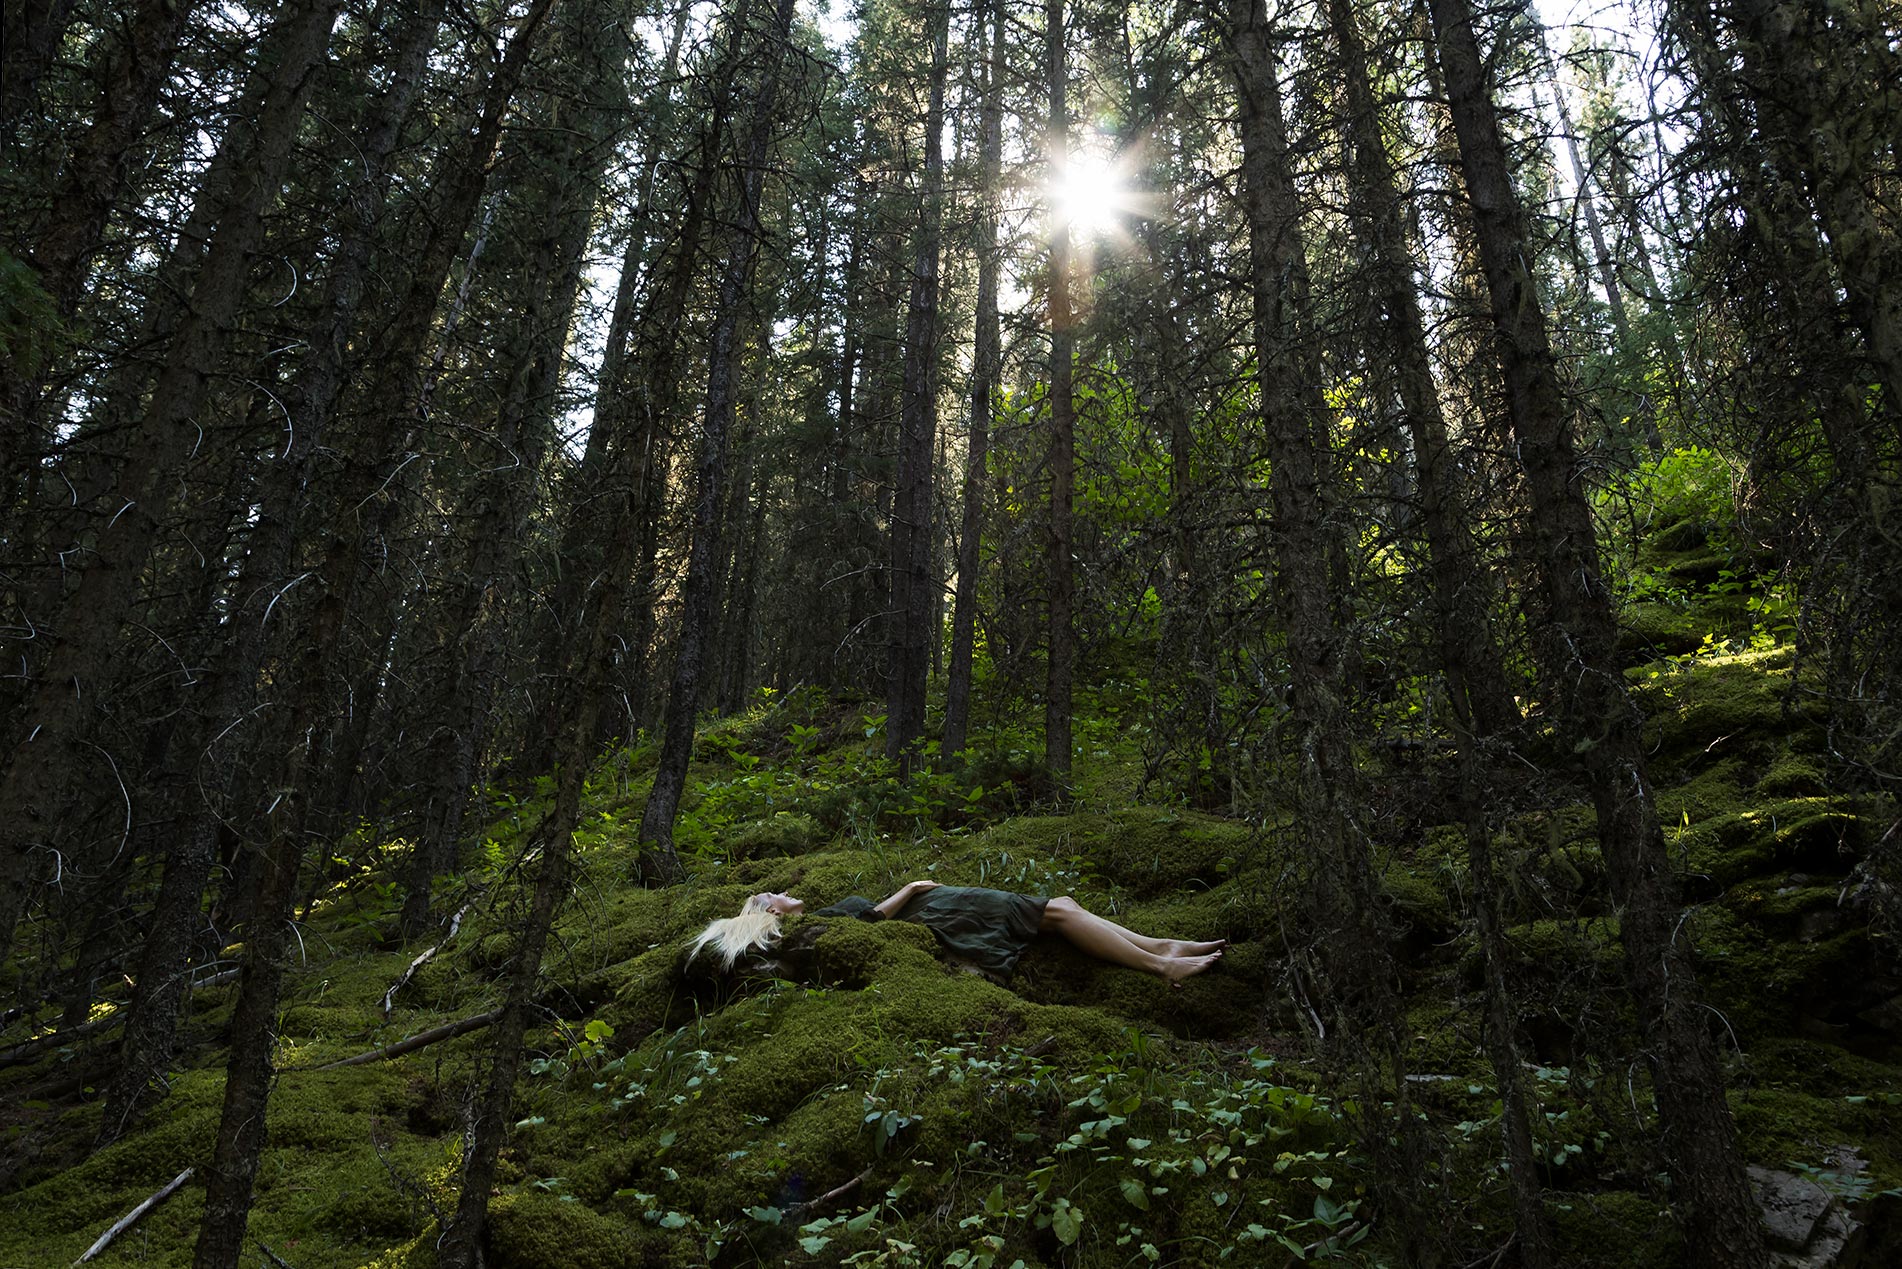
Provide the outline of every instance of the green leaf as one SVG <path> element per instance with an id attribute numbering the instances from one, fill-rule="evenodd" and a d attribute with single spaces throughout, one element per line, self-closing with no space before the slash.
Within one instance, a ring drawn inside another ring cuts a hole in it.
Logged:
<path id="1" fill-rule="evenodd" d="M 768 1225 L 780 1225 L 783 1214 L 781 1209 L 775 1206 L 757 1206 L 745 1209 L 745 1214 L 755 1220 Z"/>
<path id="2" fill-rule="evenodd" d="M 808 1255 L 817 1255 L 827 1247 L 830 1240 L 826 1236 L 815 1235 L 802 1237 L 799 1241 L 801 1247 Z"/>
<path id="3" fill-rule="evenodd" d="M 1059 1199 L 1051 1214 L 1051 1226 L 1061 1243 L 1067 1246 L 1075 1244 L 1080 1236 L 1083 1214 L 1081 1210 L 1065 1199 Z"/>
<path id="4" fill-rule="evenodd" d="M 877 1217 L 879 1208 L 872 1208 L 853 1217 L 846 1221 L 846 1229 L 853 1233 L 862 1233 L 871 1226 Z"/>
<path id="5" fill-rule="evenodd" d="M 1149 1210 L 1150 1204 L 1147 1189 L 1141 1181 L 1132 1177 L 1124 1177 L 1118 1185 L 1123 1196 L 1132 1206 L 1145 1211 Z"/>
<path id="6" fill-rule="evenodd" d="M 661 1227 L 667 1229 L 678 1229 L 687 1225 L 690 1220 L 689 1216 L 677 1211 L 668 1211 L 658 1222 Z"/>

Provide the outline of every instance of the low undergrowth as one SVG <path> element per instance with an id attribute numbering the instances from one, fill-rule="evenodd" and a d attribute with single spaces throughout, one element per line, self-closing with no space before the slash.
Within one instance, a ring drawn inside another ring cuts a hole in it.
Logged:
<path id="1" fill-rule="evenodd" d="M 864 706 L 807 692 L 771 700 L 702 734 L 680 835 L 691 878 L 662 892 L 635 887 L 634 832 L 654 757 L 641 745 L 608 755 L 590 780 L 574 892 L 556 934 L 491 1216 L 489 1263 L 501 1269 L 648 1264 L 1065 1265 L 1379 1263 L 1397 1255 L 1401 1215 L 1367 1145 L 1409 1114 L 1421 1126 L 1415 1233 L 1462 1262 L 1495 1255 L 1511 1233 L 1496 1087 L 1478 1035 L 1482 979 L 1461 830 L 1434 819 L 1432 764 L 1401 790 L 1379 865 L 1406 1003 L 1407 1095 L 1356 1060 L 1312 974 L 1299 824 L 1132 803 L 1145 746 L 1121 688 L 1095 690 L 1070 799 L 1058 800 L 1027 734 L 1000 725 L 958 772 L 903 779 L 880 757 L 882 720 Z M 1894 806 L 1836 789 L 1823 722 L 1807 705 L 1788 650 L 1742 604 L 1714 631 L 1629 675 L 1649 722 L 1658 797 L 1750 1161 L 1809 1174 L 1864 1209 L 1902 1182 L 1902 981 L 1877 899 L 1892 885 Z M 534 782 L 490 795 L 488 824 L 436 906 L 468 913 L 459 933 L 383 1009 L 384 996 L 423 947 L 391 944 L 401 842 L 347 841 L 300 929 L 303 958 L 282 1003 L 278 1083 L 251 1231 L 261 1259 L 297 1269 L 425 1269 L 455 1189 L 462 1129 L 487 1064 L 481 1029 L 386 1062 L 317 1069 L 493 1007 L 511 949 L 519 851 L 549 792 Z M 1622 975 L 1618 934 L 1588 807 L 1560 787 L 1498 811 L 1494 835 L 1541 1174 L 1567 1265 L 1679 1264 Z M 0 1072 L 0 1128 L 9 1161 L 0 1206 L 0 1265 L 70 1263 L 116 1218 L 208 1152 L 218 1113 L 229 986 L 196 996 L 181 1070 L 136 1133 L 91 1153 L 111 1036 L 78 1040 Z M 754 976 L 716 976 L 681 963 L 691 933 L 762 888 L 827 902 L 855 893 L 877 898 L 911 878 L 1065 895 L 1146 934 L 1231 941 L 1221 968 L 1178 989 L 1041 941 L 1008 989 L 944 965 L 920 927 L 804 918 L 788 925 L 789 955 Z M 203 1193 L 189 1184 L 103 1253 L 99 1265 L 187 1263 Z M 52 1010 L 13 1025 L 7 1043 L 53 1026 Z M 1685 595 L 1642 582 L 1638 602 L 1681 604 Z M 1685 528 L 1683 550 L 1706 550 L 1708 537 Z"/>

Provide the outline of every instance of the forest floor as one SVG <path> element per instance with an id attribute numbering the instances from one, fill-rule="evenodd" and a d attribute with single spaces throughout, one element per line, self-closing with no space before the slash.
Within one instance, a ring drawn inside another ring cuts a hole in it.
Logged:
<path id="1" fill-rule="evenodd" d="M 797 692 L 703 731 L 680 837 L 691 879 L 659 892 L 633 884 L 633 838 L 652 769 L 652 750 L 615 751 L 591 777 L 575 889 L 558 929 L 490 1221 L 494 1269 L 600 1269 L 631 1264 L 1197 1265 L 1389 1260 L 1397 1243 L 1392 1178 L 1375 1177 L 1364 1142 L 1391 1119 L 1392 1081 L 1354 1068 L 1312 976 L 1298 824 L 1143 802 L 1146 704 L 1141 684 L 1098 679 L 1080 694 L 1075 790 L 1060 806 L 1038 775 L 1034 732 L 997 722 L 971 772 L 900 782 L 882 763 L 877 707 Z M 1633 690 L 1646 713 L 1659 806 L 1684 879 L 1702 982 L 1728 1062 L 1731 1101 L 1750 1162 L 1807 1177 L 1888 1240 L 1902 1237 L 1902 988 L 1888 931 L 1871 927 L 1869 853 L 1894 813 L 1833 787 L 1825 723 L 1791 687 L 1792 649 L 1746 624 L 1694 531 L 1655 564 L 1684 585 L 1631 608 Z M 548 782 L 489 792 L 490 819 L 466 874 L 437 904 L 468 917 L 384 1012 L 384 996 L 428 943 L 392 942 L 402 842 L 344 841 L 300 927 L 301 958 L 283 1000 L 277 1081 L 246 1261 L 303 1269 L 427 1269 L 439 1218 L 452 1209 L 463 1122 L 488 1054 L 480 1027 L 388 1060 L 323 1068 L 494 1008 L 521 898 L 518 853 Z M 1568 1265 L 1674 1265 L 1682 1258 L 1652 1142 L 1646 1071 L 1634 1043 L 1589 808 L 1560 801 L 1507 817 L 1498 841 L 1546 1194 Z M 1401 810 L 1379 843 L 1408 1028 L 1406 1090 L 1431 1147 L 1416 1179 L 1427 1240 L 1448 1263 L 1484 1262 L 1509 1241 L 1495 1086 L 1479 1033 L 1481 985 L 1460 831 Z M 181 1072 L 135 1134 L 91 1152 L 114 1037 L 99 1032 L 0 1071 L 0 1267 L 69 1264 L 133 1206 L 209 1155 L 219 1110 L 232 991 L 227 985 L 196 994 Z M 1076 898 L 1146 934 L 1231 941 L 1220 968 L 1177 989 L 1041 939 L 1007 988 L 945 965 L 920 926 L 796 919 L 773 972 L 727 980 L 682 967 L 685 940 L 757 890 L 877 898 L 915 877 Z M 91 1263 L 186 1265 L 204 1202 L 188 1183 Z M 52 1028 L 52 1006 L 0 1035 L 7 1046 Z M 1428 808 L 1402 771 L 1390 791 Z"/>

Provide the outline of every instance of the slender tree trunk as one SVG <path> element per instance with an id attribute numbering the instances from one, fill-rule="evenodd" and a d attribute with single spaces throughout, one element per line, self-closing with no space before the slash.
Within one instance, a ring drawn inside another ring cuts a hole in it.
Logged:
<path id="1" fill-rule="evenodd" d="M 1633 339 L 1616 260 L 1610 251 L 1598 207 L 1597 180 L 1582 158 L 1577 133 L 1545 28 L 1536 13 L 1526 14 L 1538 32 L 1539 49 L 1550 84 L 1564 142 L 1577 189 L 1577 202 L 1583 214 L 1593 252 L 1593 263 L 1606 296 L 1616 348 L 1627 357 L 1639 351 Z M 1657 427 L 1656 412 L 1648 392 L 1638 389 L 1632 408 L 1643 432 L 1645 443 L 1654 458 L 1662 454 L 1663 442 Z"/>
<path id="2" fill-rule="evenodd" d="M 709 377 L 697 466 L 698 483 L 681 624 L 663 727 L 662 751 L 640 829 L 642 877 L 651 883 L 677 880 L 681 870 L 673 845 L 673 828 L 692 750 L 695 718 L 704 659 L 712 631 L 717 580 L 713 568 L 719 553 L 729 434 L 734 417 L 737 339 L 743 308 L 750 298 L 760 238 L 759 213 L 763 175 L 774 128 L 784 50 L 790 35 L 794 0 L 780 0 L 762 60 L 761 78 L 748 111 L 748 130 L 741 156 L 737 215 L 730 231 L 709 344 Z"/>
<path id="3" fill-rule="evenodd" d="M 887 737 L 887 756 L 907 770 L 923 735 L 930 656 L 938 641 L 933 617 L 939 587 L 932 565 L 937 355 L 943 171 L 942 137 L 948 57 L 949 5 L 941 0 L 926 0 L 931 62 L 920 207 L 907 316 L 897 472 L 891 530 Z"/>
<path id="4" fill-rule="evenodd" d="M 1289 167 L 1288 142 L 1268 14 L 1263 0 L 1230 0 L 1233 65 L 1239 94 L 1243 205 L 1249 231 L 1249 268 L 1261 417 L 1269 466 L 1276 600 L 1285 630 L 1296 739 L 1299 808 L 1310 835 L 1322 962 L 1328 973 L 1345 1040 L 1362 1046 L 1372 1082 L 1392 1101 L 1392 1119 L 1372 1125 L 1381 1166 L 1397 1183 L 1405 1260 L 1416 1261 L 1422 1253 L 1419 1129 L 1409 1103 L 1399 1005 L 1369 846 L 1351 826 L 1361 796 L 1350 736 L 1346 687 L 1350 658 L 1336 590 L 1339 535 L 1327 524 L 1331 455 L 1313 345 L 1304 329 L 1305 275 L 1299 205 Z"/>
<path id="5" fill-rule="evenodd" d="M 1000 0 L 990 0 L 986 7 L 991 41 L 983 72 L 980 135 L 979 207 L 977 212 L 978 258 L 974 361 L 970 392 L 970 424 L 961 494 L 962 507 L 950 658 L 947 674 L 945 723 L 941 747 L 942 760 L 950 764 L 965 748 L 969 724 L 978 587 L 990 426 L 999 377 L 1001 340 L 997 301 L 999 266 L 997 231 L 1002 161 L 1003 82 L 1005 20 Z"/>
<path id="6" fill-rule="evenodd" d="M 101 86 L 93 122 L 77 140 L 65 162 L 50 202 L 52 213 L 33 250 L 32 263 L 59 319 L 70 319 L 77 310 L 84 288 L 85 266 L 122 191 L 127 157 L 148 128 L 195 0 L 141 0 L 121 40 L 105 40 L 109 47 L 96 73 Z M 35 369 L 0 360 L 0 503 L 11 510 L 25 496 L 32 470 L 47 447 L 33 434 L 41 381 Z M 7 97 L 33 89 L 24 77 L 16 82 L 15 22 L 29 27 L 68 0 L 24 0 L 7 6 L 4 77 Z"/>
<path id="7" fill-rule="evenodd" d="M 1049 287 L 1051 432 L 1048 459 L 1051 487 L 1049 511 L 1047 574 L 1047 669 L 1045 711 L 1045 763 L 1060 785 L 1068 782 L 1072 751 L 1072 687 L 1076 649 L 1074 625 L 1073 504 L 1075 453 L 1075 408 L 1073 370 L 1075 340 L 1070 292 L 1072 249 L 1070 227 L 1060 211 L 1053 209 L 1050 222 Z M 1046 53 L 1049 106 L 1048 161 L 1052 188 L 1061 190 L 1069 168 L 1068 69 L 1063 0 L 1046 0 Z"/>
<path id="8" fill-rule="evenodd" d="M 229 343 L 246 288 L 252 255 L 262 241 L 263 219 L 278 190 L 340 0 L 308 0 L 283 14 L 265 41 L 255 76 L 267 85 L 256 120 L 234 121 L 223 150 L 234 157 L 207 176 L 229 178 L 217 195 L 211 238 L 192 280 L 189 304 L 172 338 L 138 433 L 148 441 L 139 461 L 123 466 L 115 495 L 122 509 L 101 536 L 97 553 L 62 612 L 52 650 L 28 701 L 26 717 L 0 776 L 0 960 L 4 958 L 28 895 L 34 859 L 55 832 L 60 807 L 59 784 L 71 767 L 95 698 L 109 692 L 119 633 L 135 602 L 139 577 L 159 534 L 171 486 L 197 447 L 200 431 L 193 419 Z"/>
<path id="9" fill-rule="evenodd" d="M 560 374 L 580 287 L 605 148 L 599 142 L 598 119 L 570 119 L 557 99 L 546 129 L 556 140 L 552 153 L 537 159 L 553 177 L 529 219 L 542 229 L 532 248 L 528 277 L 533 288 L 503 360 L 512 369 L 495 428 L 495 448 L 510 460 L 475 476 L 467 551 L 443 611 L 443 627 L 451 636 L 449 677 L 427 777 L 430 787 L 411 859 L 401 923 L 405 937 L 417 937 L 429 924 L 431 879 L 452 869 L 479 757 L 493 728 L 489 707 L 500 668 L 506 621 L 502 586 L 507 559 L 519 546 L 554 429 Z M 579 36 L 564 30 L 556 46 L 572 46 Z"/>
<path id="10" fill-rule="evenodd" d="M 186 733 L 172 742 L 188 772 L 197 768 L 216 730 L 239 718 L 253 692 L 264 654 L 267 615 L 288 585 L 296 507 L 309 478 L 309 464 L 341 386 L 346 346 L 356 326 L 373 242 L 389 187 L 389 162 L 412 102 L 443 11 L 441 0 L 427 0 L 411 14 L 391 57 L 391 80 L 359 145 L 365 172 L 346 213 L 341 246 L 331 265 L 323 311 L 326 321 L 284 396 L 290 427 L 287 447 L 265 478 L 259 520 L 235 590 L 242 599 L 221 654 L 201 691 L 205 703 Z M 189 982 L 190 951 L 200 926 L 201 903 L 215 855 L 221 821 L 214 795 L 206 795 L 183 816 L 166 867 L 141 959 L 115 1074 L 107 1092 L 98 1140 L 102 1145 L 122 1135 L 171 1057 L 178 1012 Z M 182 783 L 221 791 L 231 784 L 225 772 L 205 771 Z"/>
<path id="11" fill-rule="evenodd" d="M 1491 746 L 1507 735 L 1517 719 L 1499 651 L 1489 632 L 1490 591 L 1461 511 L 1457 471 L 1432 369 L 1400 204 L 1368 74 L 1368 61 L 1349 0 L 1328 0 L 1329 19 L 1338 43 L 1348 109 L 1347 126 L 1354 205 L 1366 228 L 1385 338 L 1375 335 L 1376 356 L 1389 354 L 1414 453 L 1419 502 L 1430 562 L 1434 627 L 1459 734 L 1459 804 L 1464 819 L 1485 975 L 1487 1047 L 1501 1095 L 1501 1125 L 1515 1207 L 1521 1260 L 1528 1269 L 1544 1269 L 1557 1260 L 1552 1230 L 1543 1206 L 1513 1005 L 1505 973 L 1507 961 L 1485 810 L 1489 802 L 1485 772 Z"/>
<path id="12" fill-rule="evenodd" d="M 231 1045 L 221 1116 L 212 1159 L 205 1170 L 206 1198 L 193 1269 L 237 1269 L 244 1244 L 255 1179 L 266 1140 L 266 1108 L 275 1075 L 272 1060 L 291 909 L 305 853 L 317 773 L 314 768 L 325 679 L 321 667 L 344 624 L 345 606 L 340 593 L 324 595 L 312 611 L 301 646 L 294 651 L 284 733 L 292 739 L 280 777 L 279 793 L 268 816 L 266 844 L 255 862 L 238 997 L 231 1022 Z"/>
<path id="13" fill-rule="evenodd" d="M 597 384 L 594 415 L 582 458 L 567 482 L 556 588 L 547 608 L 552 629 L 543 640 L 536 681 L 553 683 L 559 676 L 571 641 L 586 627 L 593 596 L 589 589 L 606 534 L 597 502 L 605 496 L 603 484 L 614 464 L 611 438 L 624 437 L 619 416 L 639 408 L 636 377 L 647 362 L 629 352 L 641 329 L 658 326 L 661 338 L 676 330 L 679 321 L 655 320 L 652 307 L 661 259 L 655 254 L 657 219 L 656 195 L 663 145 L 675 114 L 674 86 L 691 5 L 682 5 L 676 12 L 668 46 L 665 72 L 647 102 L 648 119 L 633 213 L 623 254 Z M 525 769 L 538 770 L 552 766 L 554 742 L 564 728 L 552 696 L 524 751 Z M 645 659 L 644 645 L 631 639 L 621 655 L 624 666 Z M 602 710 L 604 724 L 612 711 Z"/>
<path id="14" fill-rule="evenodd" d="M 1763 1236 L 1724 1097 L 1722 1071 L 1697 992 L 1687 946 L 1678 937 L 1682 914 L 1644 766 L 1637 714 L 1626 696 L 1614 649 L 1616 627 L 1597 557 L 1590 510 L 1578 481 L 1571 433 L 1530 265 L 1532 256 L 1466 0 L 1431 0 L 1431 10 L 1492 309 L 1511 423 L 1532 504 L 1528 525 L 1552 621 L 1534 636 L 1551 645 L 1549 664 L 1566 666 L 1563 678 L 1549 686 L 1578 745 L 1620 916 L 1625 957 L 1662 1123 L 1665 1151 L 1692 1264 L 1754 1267 L 1766 1263 Z"/>
<path id="15" fill-rule="evenodd" d="M 1902 245 L 1893 222 L 1869 196 L 1885 157 L 1878 148 L 1882 135 L 1893 139 L 1901 119 L 1880 104 L 1895 93 L 1869 93 L 1859 80 L 1860 64 L 1840 65 L 1824 24 L 1846 25 L 1870 46 L 1894 38 L 1875 21 L 1864 26 L 1853 4 L 1826 19 L 1808 6 L 1770 0 L 1730 0 L 1722 6 L 1734 25 L 1745 71 L 1741 81 L 1756 102 L 1758 124 L 1775 159 L 1798 173 L 1822 227 L 1847 316 L 1864 337 L 1865 354 L 1883 390 L 1885 408 L 1891 420 L 1902 420 Z"/>

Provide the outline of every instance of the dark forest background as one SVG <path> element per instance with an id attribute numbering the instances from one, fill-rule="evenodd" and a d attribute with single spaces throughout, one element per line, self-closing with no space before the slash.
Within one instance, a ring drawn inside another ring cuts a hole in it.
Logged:
<path id="1" fill-rule="evenodd" d="M 568 901 L 603 757 L 653 775 L 625 837 L 627 885 L 690 890 L 727 849 L 721 825 L 693 819 L 697 724 L 802 702 L 787 752 L 803 758 L 864 721 L 853 778 L 912 802 L 915 834 L 1000 804 L 1062 812 L 1083 787 L 1077 756 L 1120 738 L 1132 776 L 1117 797 L 1300 830 L 1284 881 L 1310 921 L 1301 969 L 1336 1060 L 1400 1104 L 1363 1142 L 1384 1187 L 1386 1256 L 1435 1263 L 1425 1137 L 1406 1105 L 1409 1037 L 1384 851 L 1418 824 L 1452 825 L 1519 1264 L 1556 1264 L 1507 932 L 1521 895 L 1499 826 L 1526 809 L 1586 804 L 1630 1043 L 1655 1097 L 1657 1164 L 1691 1264 L 1756 1265 L 1767 1255 L 1726 1095 L 1725 1041 L 1699 996 L 1684 890 L 1647 767 L 1657 753 L 1625 671 L 1660 656 L 1776 654 L 1783 712 L 1818 728 L 1818 781 L 1864 825 L 1853 876 L 1874 932 L 1893 931 L 1902 646 L 1902 11 L 1892 0 L 1646 0 L 1548 31 L 1523 2 L 864 1 L 847 22 L 780 0 L 651 7 L 636 0 L 288 0 L 280 5 L 8 0 L 0 92 L 0 1017 L 33 1056 L 90 1033 L 112 1059 L 80 1092 L 103 1149 L 163 1100 L 195 989 L 228 983 L 233 1011 L 196 1264 L 237 1265 L 258 1173 L 286 987 L 314 906 L 337 889 L 378 889 L 380 938 L 426 947 L 460 924 L 498 796 L 536 798 L 537 817 L 490 870 L 516 893 L 439 1262 L 476 1264 L 525 1044 L 546 1017 L 541 957 Z"/>

